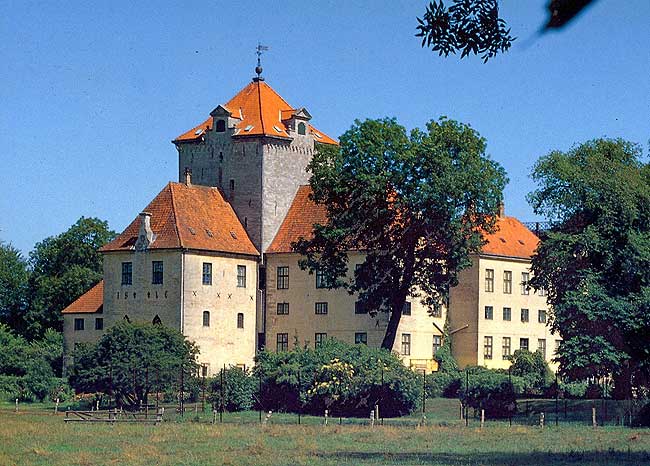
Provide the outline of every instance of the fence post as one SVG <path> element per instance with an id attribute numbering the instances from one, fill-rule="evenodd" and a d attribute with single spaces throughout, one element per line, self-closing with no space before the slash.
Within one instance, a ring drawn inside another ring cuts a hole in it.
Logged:
<path id="1" fill-rule="evenodd" d="M 540 427 L 543 428 L 544 428 L 544 424 L 545 418 L 544 412 L 541 412 L 540 415 Z"/>
<path id="2" fill-rule="evenodd" d="M 17 414 L 18 410 L 18 405 L 19 401 L 17 397 L 15 400 L 15 411 Z"/>
<path id="3" fill-rule="evenodd" d="M 596 410 L 595 406 L 592 406 L 592 427 L 596 428 L 597 427 L 596 414 Z"/>
<path id="4" fill-rule="evenodd" d="M 58 411 L 59 402 L 59 398 L 56 398 L 55 405 L 54 414 L 56 415 Z"/>
<path id="5" fill-rule="evenodd" d="M 259 397 L 258 401 L 259 405 L 259 422 L 262 423 L 262 412 L 263 408 L 262 403 L 262 370 L 260 366 L 259 369 Z"/>
<path id="6" fill-rule="evenodd" d="M 485 421 L 485 410 L 483 409 L 481 409 L 480 427 L 480 429 L 483 429 Z"/>
<path id="7" fill-rule="evenodd" d="M 328 422 L 328 411 L 329 410 L 325 409 L 324 414 L 324 425 L 327 426 Z"/>
<path id="8" fill-rule="evenodd" d="M 372 429 L 374 426 L 374 410 L 371 410 L 370 413 L 369 420 L 369 424 Z"/>
<path id="9" fill-rule="evenodd" d="M 463 404 L 459 399 L 459 419 L 462 420 L 463 420 Z"/>
<path id="10" fill-rule="evenodd" d="M 375 418 L 378 422 L 380 418 L 379 413 L 379 406 L 377 403 L 375 406 Z"/>

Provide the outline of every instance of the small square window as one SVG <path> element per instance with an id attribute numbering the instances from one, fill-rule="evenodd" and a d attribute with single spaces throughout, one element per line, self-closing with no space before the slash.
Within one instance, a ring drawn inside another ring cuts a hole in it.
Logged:
<path id="1" fill-rule="evenodd" d="M 315 314 L 318 315 L 324 315 L 328 314 L 328 303 L 326 302 L 316 302 L 315 305 Z"/>
<path id="2" fill-rule="evenodd" d="M 103 330 L 103 318 L 96 318 L 95 321 L 95 330 Z"/>
<path id="3" fill-rule="evenodd" d="M 74 330 L 77 331 L 82 331 L 84 330 L 85 322 L 83 318 L 75 318 L 74 321 Z"/>
<path id="4" fill-rule="evenodd" d="M 520 338 L 520 349 L 528 351 L 529 349 L 529 339 L 527 338 Z"/>
<path id="5" fill-rule="evenodd" d="M 367 333 L 365 332 L 356 332 L 355 335 L 355 344 L 363 344 L 367 345 Z"/>
<path id="6" fill-rule="evenodd" d="M 402 315 L 406 315 L 410 316 L 411 314 L 411 302 L 407 301 L 406 301 L 403 306 L 402 311 Z"/>
<path id="7" fill-rule="evenodd" d="M 281 302 L 283 303 L 277 303 L 277 315 L 288 315 L 289 313 L 289 303 L 285 302 Z"/>
<path id="8" fill-rule="evenodd" d="M 364 304 L 360 301 L 356 301 L 355 304 L 355 314 L 368 314 L 368 310 Z"/>
<path id="9" fill-rule="evenodd" d="M 325 341 L 327 338 L 327 333 L 315 333 L 315 348 L 317 348 L 321 346 Z"/>

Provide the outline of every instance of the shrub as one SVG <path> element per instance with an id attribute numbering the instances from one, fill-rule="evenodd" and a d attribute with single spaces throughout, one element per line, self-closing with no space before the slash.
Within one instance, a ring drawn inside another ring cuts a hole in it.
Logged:
<path id="1" fill-rule="evenodd" d="M 4 375 L 0 375 L 0 399 L 7 401 L 13 400 L 20 397 L 20 377 L 16 376 Z"/>
<path id="2" fill-rule="evenodd" d="M 461 375 L 461 371 L 445 372 L 439 371 L 427 376 L 426 384 L 426 396 L 431 398 L 436 397 L 457 398 L 462 384 Z"/>
<path id="3" fill-rule="evenodd" d="M 365 345 L 351 345 L 330 339 L 316 349 L 306 349 L 296 348 L 291 351 L 278 353 L 262 352 L 258 355 L 255 376 L 262 377 L 261 409 L 281 411 L 301 411 L 321 415 L 325 409 L 330 409 L 333 414 L 367 416 L 369 411 L 379 402 L 382 414 L 388 417 L 407 414 L 415 410 L 422 394 L 421 378 L 402 364 L 398 357 L 385 350 L 369 348 Z M 339 379 L 345 366 L 346 373 L 344 383 Z"/>
<path id="4" fill-rule="evenodd" d="M 561 392 L 565 398 L 584 398 L 587 390 L 588 385 L 586 381 L 575 381 L 573 382 L 560 382 L 560 388 Z"/>
<path id="5" fill-rule="evenodd" d="M 641 408 L 633 419 L 632 424 L 633 427 L 650 427 L 650 403 L 647 403 Z"/>
<path id="6" fill-rule="evenodd" d="M 532 352 L 525 350 L 516 350 L 511 358 L 512 364 L 510 370 L 512 375 L 526 379 L 528 383 L 527 393 L 540 395 L 546 387 L 552 383 L 553 379 L 553 374 L 540 351 Z"/>
<path id="7" fill-rule="evenodd" d="M 223 405 L 224 409 L 232 412 L 250 410 L 253 406 L 255 393 L 257 389 L 257 381 L 251 376 L 249 371 L 246 371 L 238 367 L 231 367 L 225 370 L 224 377 L 224 399 L 222 400 L 221 379 L 220 375 L 209 380 L 210 393 L 209 400 L 217 410 Z"/>
<path id="8" fill-rule="evenodd" d="M 470 368 L 469 387 L 466 386 L 466 382 L 464 379 L 460 394 L 460 398 L 463 403 L 477 411 L 481 409 L 485 409 L 485 416 L 489 418 L 500 418 L 507 417 L 515 413 L 517 409 L 516 395 L 514 383 L 510 381 L 507 373 L 500 372 L 478 367 Z"/>

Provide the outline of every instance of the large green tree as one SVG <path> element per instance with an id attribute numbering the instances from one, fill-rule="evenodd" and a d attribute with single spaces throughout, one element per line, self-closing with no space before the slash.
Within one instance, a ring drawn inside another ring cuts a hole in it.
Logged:
<path id="1" fill-rule="evenodd" d="M 535 213 L 548 217 L 553 227 L 544 238 L 532 260 L 533 286 L 546 288 L 551 306 L 550 326 L 563 337 L 557 357 L 562 374 L 571 378 L 614 375 L 617 380 L 618 394 L 624 394 L 631 376 L 637 377 L 636 382 L 643 383 L 640 377 L 647 370 L 650 358 L 650 167 L 641 161 L 642 152 L 639 146 L 623 140 L 597 139 L 577 146 L 566 152 L 554 151 L 543 157 L 535 164 L 532 175 L 539 187 L 528 196 Z"/>
<path id="2" fill-rule="evenodd" d="M 102 259 L 98 249 L 116 236 L 109 228 L 107 222 L 94 218 L 82 217 L 65 232 L 55 236 L 49 237 L 38 243 L 30 254 L 31 275 L 29 279 L 28 308 L 24 315 L 21 331 L 29 338 L 40 338 L 48 327 L 62 331 L 62 320 L 61 311 L 102 278 Z"/>
<path id="3" fill-rule="evenodd" d="M 21 319 L 26 306 L 26 295 L 28 275 L 27 261 L 22 256 L 19 251 L 10 244 L 6 244 L 0 241 L 0 323 L 4 323 L 13 328 L 17 328 Z"/>
<path id="4" fill-rule="evenodd" d="M 382 347 L 392 350 L 403 306 L 408 296 L 414 296 L 432 309 L 446 301 L 448 288 L 457 284 L 457 272 L 469 264 L 469 254 L 479 251 L 482 243 L 481 231 L 492 231 L 506 181 L 505 171 L 485 154 L 486 141 L 467 125 L 443 118 L 428 123 L 425 131 L 415 129 L 409 133 L 393 119 L 357 121 L 340 139 L 340 147 L 321 147 L 309 165 L 314 201 L 327 209 L 329 223 L 315 226 L 313 238 L 300 240 L 293 248 L 307 257 L 300 263 L 303 268 L 322 270 L 332 288 L 341 287 L 359 294 L 359 301 L 370 313 L 389 312 L 390 316 Z M 348 251 L 365 251 L 365 262 L 354 271 L 354 277 L 347 276 Z"/>
<path id="5" fill-rule="evenodd" d="M 70 384 L 79 392 L 100 392 L 114 398 L 119 405 L 137 406 L 140 401 L 145 402 L 151 392 L 168 390 L 174 387 L 179 388 L 181 373 L 186 377 L 185 383 L 189 385 L 189 378 L 196 375 L 197 368 L 196 357 L 199 349 L 178 331 L 162 325 L 120 322 L 109 329 L 101 338 L 97 344 L 78 348 L 74 355 L 75 359 L 70 378 Z"/>

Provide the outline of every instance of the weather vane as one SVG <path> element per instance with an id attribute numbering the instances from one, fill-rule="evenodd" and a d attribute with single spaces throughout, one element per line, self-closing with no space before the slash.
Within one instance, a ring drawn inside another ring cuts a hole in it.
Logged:
<path id="1" fill-rule="evenodd" d="M 256 48 L 257 60 L 257 66 L 255 69 L 256 75 L 258 76 L 254 79 L 258 81 L 263 81 L 264 79 L 261 75 L 263 68 L 262 70 L 261 63 L 261 56 L 264 51 L 268 51 L 269 47 L 261 44 L 259 41 L 258 44 Z"/>

